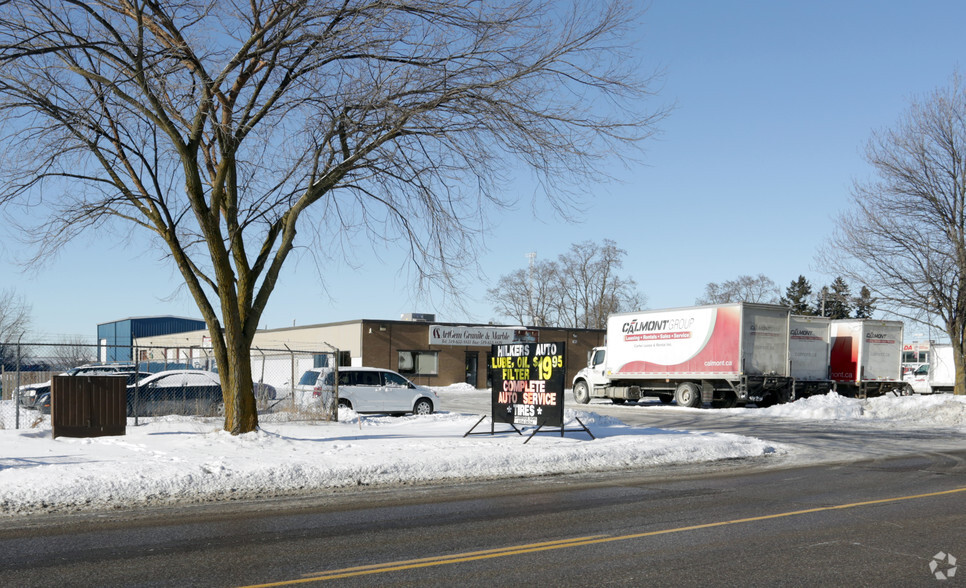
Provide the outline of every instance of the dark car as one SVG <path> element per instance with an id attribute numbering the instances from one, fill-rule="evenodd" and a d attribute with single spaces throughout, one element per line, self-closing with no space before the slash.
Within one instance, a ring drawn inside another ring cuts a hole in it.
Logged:
<path id="1" fill-rule="evenodd" d="M 170 370 L 154 374 L 135 385 L 128 386 L 127 393 L 128 416 L 152 416 L 176 414 L 187 415 L 216 416 L 223 413 L 223 400 L 221 384 L 217 373 L 201 370 Z"/>
<path id="2" fill-rule="evenodd" d="M 277 391 L 275 387 L 265 383 L 253 382 L 253 389 L 256 399 L 256 400 L 264 402 L 271 400 L 275 400 L 277 397 Z"/>

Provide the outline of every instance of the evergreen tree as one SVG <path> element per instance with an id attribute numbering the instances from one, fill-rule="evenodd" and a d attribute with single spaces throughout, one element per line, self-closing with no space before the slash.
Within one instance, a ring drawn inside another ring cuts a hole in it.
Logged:
<path id="1" fill-rule="evenodd" d="M 812 292 L 812 288 L 808 281 L 804 276 L 800 275 L 797 279 L 792 281 L 786 290 L 785 295 L 781 297 L 780 304 L 789 307 L 794 315 L 813 315 L 817 314 L 815 310 L 809 302 L 809 298 Z"/>
<path id="2" fill-rule="evenodd" d="M 877 299 L 871 297 L 871 292 L 866 286 L 862 286 L 859 296 L 854 299 L 855 309 L 854 316 L 861 319 L 870 318 L 875 310 L 875 304 Z"/>
<path id="3" fill-rule="evenodd" d="M 816 298 L 816 306 L 819 315 L 835 319 L 841 319 L 850 318 L 852 310 L 853 301 L 848 284 L 840 277 L 836 277 L 831 286 L 823 287 Z"/>

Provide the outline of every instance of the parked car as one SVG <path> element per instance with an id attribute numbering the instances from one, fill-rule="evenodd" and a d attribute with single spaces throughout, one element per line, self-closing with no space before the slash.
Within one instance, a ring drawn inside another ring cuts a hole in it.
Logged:
<path id="1" fill-rule="evenodd" d="M 86 364 L 86 365 L 74 367 L 60 375 L 109 375 L 119 373 L 133 373 L 135 369 L 134 364 L 110 364 L 98 365 Z M 48 394 L 48 402 L 51 385 L 51 380 L 44 382 L 20 386 L 16 391 L 20 396 L 20 403 L 22 407 L 30 409 L 36 408 L 41 397 Z"/>
<path id="2" fill-rule="evenodd" d="M 319 368 L 312 368 L 303 372 L 292 391 L 295 403 L 299 406 L 307 406 L 313 403 L 314 399 L 314 390 L 321 374 L 330 370 L 330 368 L 321 367 Z"/>
<path id="3" fill-rule="evenodd" d="M 214 416 L 223 413 L 223 400 L 221 384 L 217 373 L 203 370 L 169 370 L 154 374 L 135 385 L 129 385 L 127 389 L 128 416 L 154 416 L 174 414 L 188 415 Z"/>
<path id="4" fill-rule="evenodd" d="M 339 371 L 338 401 L 340 406 L 350 408 L 360 413 L 412 413 L 420 415 L 432 414 L 440 402 L 438 395 L 428 388 L 414 384 L 403 376 L 393 371 L 377 368 L 355 367 L 341 367 Z M 326 369 L 320 374 L 313 391 L 313 396 L 322 399 L 333 394 L 334 371 Z"/>
<path id="5" fill-rule="evenodd" d="M 147 372 L 136 372 L 132 371 L 126 372 L 122 371 L 120 372 L 113 372 L 95 375 L 102 375 L 121 376 L 126 377 L 126 385 L 130 386 L 137 382 L 141 381 L 154 374 Z M 44 414 L 50 414 L 51 410 L 51 396 L 50 385 L 48 382 L 47 390 L 38 396 L 33 407 Z M 89 376 L 94 374 L 85 374 Z"/>
<path id="6" fill-rule="evenodd" d="M 163 371 L 144 379 L 135 387 L 131 381 L 127 391 L 128 416 L 155 416 L 171 414 L 211 416 L 223 414 L 223 393 L 218 373 L 210 371 L 190 369 Z M 257 400 L 274 400 L 278 393 L 273 386 L 263 383 L 253 382 L 253 389 Z"/>
<path id="7" fill-rule="evenodd" d="M 277 391 L 275 387 L 265 383 L 253 382 L 253 390 L 257 401 L 262 401 L 275 400 L 277 397 Z"/>

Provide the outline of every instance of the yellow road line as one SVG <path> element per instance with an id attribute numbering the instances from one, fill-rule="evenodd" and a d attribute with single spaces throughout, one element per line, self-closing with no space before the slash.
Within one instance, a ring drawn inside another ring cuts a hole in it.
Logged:
<path id="1" fill-rule="evenodd" d="M 496 556 L 505 555 L 509 552 L 515 552 L 521 549 L 540 547 L 556 548 L 566 546 L 572 543 L 580 542 L 607 537 L 606 535 L 591 536 L 574 538 L 508 547 L 477 551 L 445 556 L 438 556 L 393 562 L 389 564 L 374 564 L 304 575 L 304 577 L 315 579 L 321 576 L 327 576 L 333 574 L 377 569 L 381 569 L 388 565 L 396 566 L 403 565 L 436 562 L 449 563 L 445 561 L 456 557 L 460 558 L 467 557 L 491 555 Z"/>
<path id="2" fill-rule="evenodd" d="M 831 511 L 934 497 L 966 492 L 966 486 L 950 490 L 806 509 L 746 518 L 616 536 L 599 535 L 536 543 L 479 551 L 370 565 L 327 571 L 297 579 L 249 586 L 246 588 L 269 588 L 397 571 L 482 560 L 558 549 L 628 540 L 667 534 L 782 518 Z"/>

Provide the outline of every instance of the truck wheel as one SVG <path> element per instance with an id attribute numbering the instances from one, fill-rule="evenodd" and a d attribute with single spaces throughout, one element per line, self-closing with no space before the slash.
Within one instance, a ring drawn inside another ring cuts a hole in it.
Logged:
<path id="1" fill-rule="evenodd" d="M 697 407 L 702 404 L 700 391 L 696 385 L 690 382 L 686 382 L 679 385 L 675 392 L 675 400 L 678 406 L 689 407 Z"/>
<path id="2" fill-rule="evenodd" d="M 775 396 L 771 393 L 767 393 L 763 395 L 762 400 L 755 403 L 758 408 L 768 408 L 776 404 L 776 400 Z"/>
<path id="3" fill-rule="evenodd" d="M 738 401 L 737 395 L 733 392 L 727 391 L 721 399 L 712 402 L 712 407 L 717 408 L 733 408 L 737 405 Z"/>
<path id="4" fill-rule="evenodd" d="M 588 404 L 590 399 L 589 390 L 586 382 L 582 381 L 579 381 L 574 384 L 573 392 L 574 398 L 579 404 Z"/>

